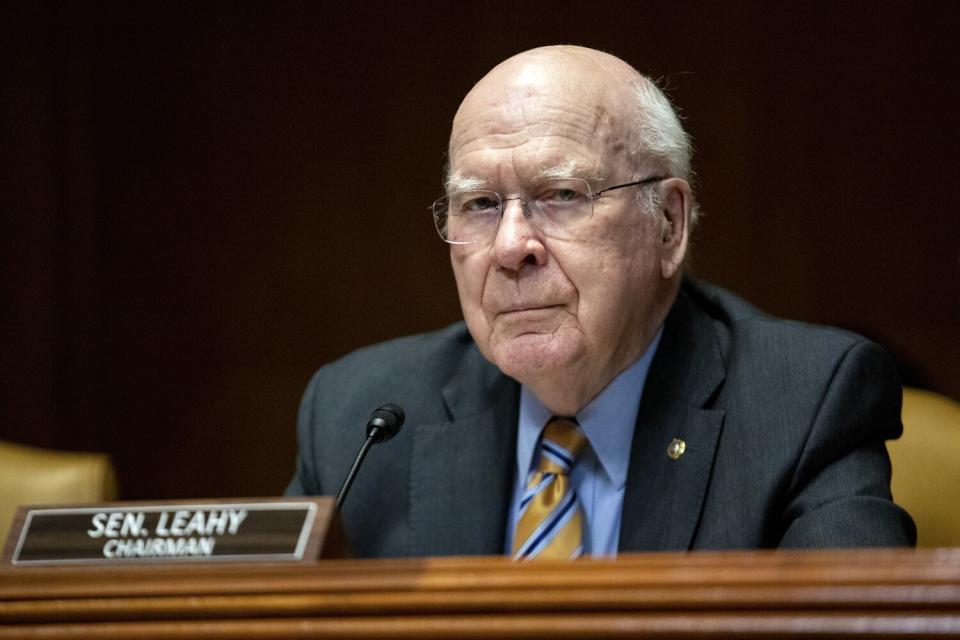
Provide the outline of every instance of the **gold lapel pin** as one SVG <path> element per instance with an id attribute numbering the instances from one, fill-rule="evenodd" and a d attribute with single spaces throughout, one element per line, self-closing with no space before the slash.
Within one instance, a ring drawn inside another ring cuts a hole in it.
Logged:
<path id="1" fill-rule="evenodd" d="M 673 460 L 679 459 L 685 452 L 686 448 L 686 444 L 684 440 L 678 438 L 674 438 L 667 447 L 667 455 Z"/>

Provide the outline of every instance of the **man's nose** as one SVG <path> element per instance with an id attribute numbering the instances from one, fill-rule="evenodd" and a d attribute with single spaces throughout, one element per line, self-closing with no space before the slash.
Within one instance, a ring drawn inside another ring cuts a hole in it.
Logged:
<path id="1" fill-rule="evenodd" d="M 546 258 L 546 249 L 524 203 L 518 197 L 503 200 L 503 212 L 497 229 L 493 247 L 494 257 L 498 265 L 502 268 L 518 271 L 526 264 L 542 265 Z"/>

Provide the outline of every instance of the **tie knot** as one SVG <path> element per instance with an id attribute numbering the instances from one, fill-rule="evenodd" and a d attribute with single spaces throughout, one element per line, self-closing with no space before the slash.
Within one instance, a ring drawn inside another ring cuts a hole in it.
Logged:
<path id="1" fill-rule="evenodd" d="M 586 444 L 586 438 L 574 419 L 557 417 L 553 417 L 547 424 L 544 430 L 541 446 L 542 453 L 539 471 L 559 473 L 568 473 Z"/>

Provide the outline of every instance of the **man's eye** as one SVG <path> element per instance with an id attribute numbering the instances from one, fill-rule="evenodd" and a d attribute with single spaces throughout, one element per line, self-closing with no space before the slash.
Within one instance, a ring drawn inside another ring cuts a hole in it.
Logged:
<path id="1" fill-rule="evenodd" d="M 497 201 L 493 198 L 487 197 L 478 197 L 467 200 L 464 204 L 462 208 L 464 212 L 478 213 L 489 212 L 497 209 L 498 205 Z"/>
<path id="2" fill-rule="evenodd" d="M 583 193 L 575 189 L 567 188 L 555 188 L 544 192 L 537 199 L 542 202 L 558 204 L 561 203 L 569 203 L 581 201 L 585 197 Z"/>

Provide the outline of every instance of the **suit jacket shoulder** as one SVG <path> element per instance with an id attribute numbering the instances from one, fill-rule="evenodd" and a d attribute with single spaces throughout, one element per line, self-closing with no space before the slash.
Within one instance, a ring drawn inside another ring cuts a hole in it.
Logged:
<path id="1" fill-rule="evenodd" d="M 848 331 L 772 318 L 724 290 L 687 278 L 665 325 L 664 334 L 645 389 L 633 446 L 621 538 L 621 549 L 747 548 L 789 546 L 854 546 L 911 544 L 915 535 L 912 520 L 889 499 L 890 466 L 883 441 L 899 436 L 900 385 L 894 363 L 878 346 Z M 673 438 L 683 439 L 688 446 L 682 458 L 672 462 L 664 453 Z"/>
<path id="2" fill-rule="evenodd" d="M 418 555 L 485 554 L 500 553 L 506 514 L 506 493 L 512 479 L 510 462 L 515 446 L 519 385 L 503 375 L 480 354 L 462 322 L 436 332 L 407 337 L 360 349 L 320 369 L 312 378 L 302 400 L 298 422 L 299 453 L 296 473 L 286 493 L 296 495 L 336 494 L 364 437 L 364 428 L 372 411 L 385 402 L 395 402 L 405 410 L 406 422 L 398 435 L 387 443 L 372 448 L 340 512 L 355 554 L 364 557 Z"/>

